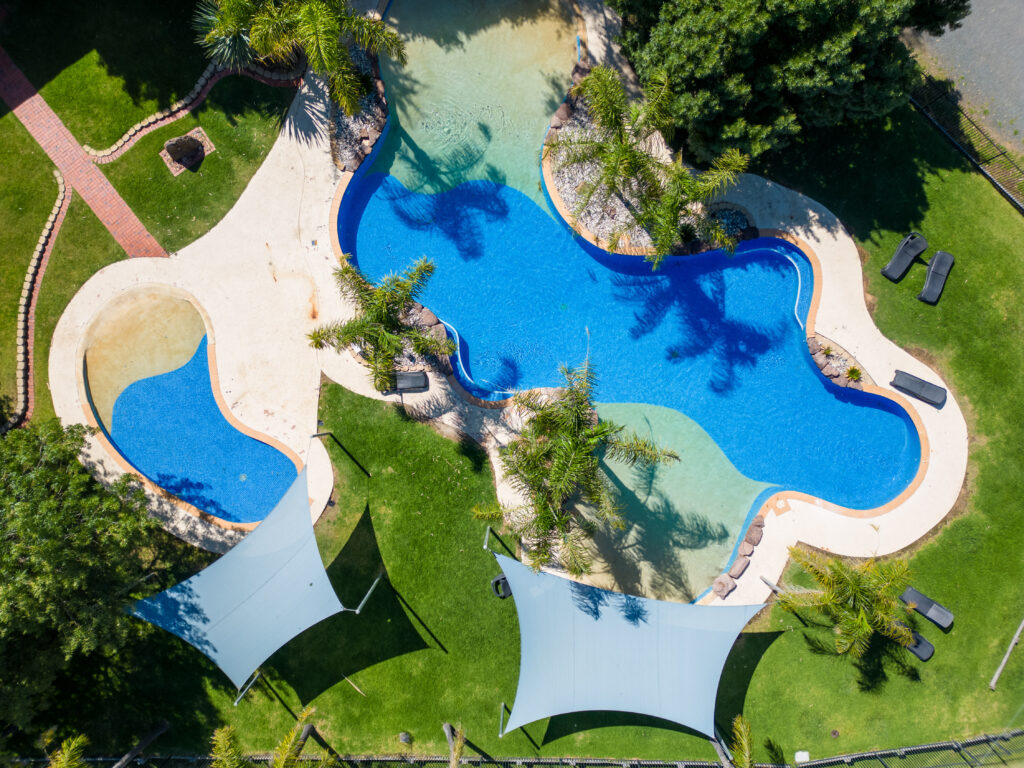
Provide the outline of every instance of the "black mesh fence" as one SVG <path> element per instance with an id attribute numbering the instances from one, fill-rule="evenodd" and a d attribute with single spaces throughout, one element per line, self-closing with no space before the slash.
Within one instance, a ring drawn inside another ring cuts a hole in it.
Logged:
<path id="1" fill-rule="evenodd" d="M 961 741 L 952 741 L 837 756 L 803 763 L 802 768 L 852 767 L 857 768 L 979 768 L 983 766 L 1010 766 L 1024 768 L 1024 730 L 1019 729 L 996 735 L 985 735 Z M 492 766 L 496 768 L 720 768 L 720 763 L 701 761 L 606 760 L 587 758 L 489 758 L 475 755 L 464 757 L 461 764 L 469 766 Z M 420 756 L 392 757 L 344 756 L 340 763 L 347 768 L 439 768 L 448 764 L 448 758 L 443 756 L 426 757 Z M 212 761 L 209 757 L 187 756 L 151 756 L 134 759 L 124 768 L 212 768 Z M 96 768 L 114 768 L 119 758 L 91 758 L 86 761 Z M 41 758 L 17 761 L 27 768 L 43 767 L 47 762 Z M 253 768 L 261 768 L 270 764 L 269 756 L 252 756 Z M 311 766 L 320 760 L 312 755 L 304 755 L 302 761 Z M 760 768 L 778 768 L 761 764 Z"/>
<path id="2" fill-rule="evenodd" d="M 911 102 L 921 112 L 985 175 L 1019 212 L 1024 213 L 1024 167 L 1003 147 L 994 140 L 989 135 L 962 107 L 960 94 L 949 81 L 941 81 L 929 76 L 912 94 Z"/>

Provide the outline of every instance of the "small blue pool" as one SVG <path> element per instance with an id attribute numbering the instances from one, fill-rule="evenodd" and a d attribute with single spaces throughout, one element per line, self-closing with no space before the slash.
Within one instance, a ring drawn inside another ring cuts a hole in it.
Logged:
<path id="1" fill-rule="evenodd" d="M 297 472 L 294 463 L 276 448 L 239 432 L 224 418 L 212 391 L 206 337 L 202 338 L 195 353 L 186 365 L 168 373 L 138 380 L 125 388 L 114 403 L 108 435 L 119 452 L 140 472 L 159 486 L 196 507 L 224 520 L 241 523 L 258 522 L 269 513 L 295 479 Z"/>
<path id="2" fill-rule="evenodd" d="M 910 483 L 918 469 L 921 448 L 917 431 L 905 411 L 889 399 L 835 386 L 821 375 L 807 352 L 804 325 L 812 296 L 813 271 L 802 251 L 781 240 L 762 239 L 742 244 L 733 257 L 720 252 L 670 259 L 655 273 L 640 258 L 610 255 L 580 240 L 523 193 L 502 184 L 474 180 L 437 195 L 410 192 L 393 176 L 371 172 L 348 189 L 339 218 L 340 243 L 370 280 L 407 268 L 418 256 L 427 255 L 438 267 L 421 299 L 447 324 L 459 347 L 459 375 L 467 389 L 481 398 L 499 399 L 514 389 L 559 385 L 558 364 L 577 365 L 589 354 L 599 377 L 598 397 L 604 402 L 645 403 L 676 409 L 701 425 L 744 476 L 779 487 L 804 492 L 850 508 L 870 509 L 893 499 Z"/>

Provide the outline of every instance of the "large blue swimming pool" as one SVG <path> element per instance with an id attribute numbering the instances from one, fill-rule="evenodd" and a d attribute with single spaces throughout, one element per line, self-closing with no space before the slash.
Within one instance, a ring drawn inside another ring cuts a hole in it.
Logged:
<path id="1" fill-rule="evenodd" d="M 298 475 L 294 463 L 279 450 L 240 432 L 225 419 L 214 397 L 210 378 L 207 341 L 204 336 L 190 362 L 172 372 L 139 380 L 126 387 L 114 403 L 109 435 L 112 442 L 137 470 L 161 487 L 200 509 L 225 520 L 245 523 L 263 520 Z"/>
<path id="2" fill-rule="evenodd" d="M 338 223 L 342 246 L 371 280 L 405 268 L 423 254 L 438 266 L 421 300 L 446 323 L 459 342 L 460 376 L 468 389 L 480 397 L 497 399 L 510 390 L 559 385 L 558 364 L 577 365 L 589 353 L 599 377 L 600 401 L 653 404 L 676 409 L 701 424 L 743 475 L 782 488 L 802 491 L 851 508 L 872 508 L 893 499 L 918 472 L 920 439 L 908 415 L 889 399 L 835 386 L 820 374 L 807 352 L 804 325 L 812 294 L 812 270 L 803 253 L 783 240 L 762 239 L 742 244 L 734 256 L 720 253 L 669 259 L 656 273 L 638 257 L 612 256 L 582 241 L 521 192 L 500 184 L 474 180 L 437 195 L 411 193 L 395 177 L 375 172 L 359 179 L 347 192 Z"/>

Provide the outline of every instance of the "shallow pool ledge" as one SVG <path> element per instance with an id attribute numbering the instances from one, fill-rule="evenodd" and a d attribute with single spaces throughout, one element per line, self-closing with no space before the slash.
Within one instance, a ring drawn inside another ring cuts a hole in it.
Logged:
<path id="1" fill-rule="evenodd" d="M 724 600 L 710 595 L 703 602 L 718 604 L 746 604 L 767 599 L 769 590 L 760 577 L 777 583 L 788 560 L 788 547 L 800 542 L 843 556 L 870 557 L 895 553 L 920 539 L 945 518 L 960 496 L 966 474 L 968 455 L 968 425 L 952 392 L 941 410 L 903 396 L 889 384 L 898 368 L 950 389 L 939 374 L 885 337 L 875 325 L 865 302 L 862 267 L 855 243 L 836 216 L 813 199 L 760 177 L 746 173 L 725 198 L 746 210 L 763 235 L 785 238 L 805 251 L 815 268 L 815 291 L 806 329 L 826 336 L 849 351 L 877 385 L 864 387 L 898 402 L 911 417 L 920 434 L 922 450 L 921 465 L 912 483 L 896 498 L 876 509 L 852 511 L 797 492 L 781 492 L 770 497 L 758 512 L 764 522 L 764 533 L 735 589 Z"/>

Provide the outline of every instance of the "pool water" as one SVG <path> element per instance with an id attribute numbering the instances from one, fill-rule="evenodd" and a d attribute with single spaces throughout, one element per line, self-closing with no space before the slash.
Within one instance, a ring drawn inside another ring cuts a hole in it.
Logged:
<path id="1" fill-rule="evenodd" d="M 391 126 L 374 169 L 398 177 L 407 188 L 422 192 L 442 192 L 468 180 L 490 180 L 513 186 L 541 205 L 542 198 L 535 166 L 548 122 L 570 86 L 569 75 L 577 56 L 575 20 L 571 4 L 565 0 L 451 0 L 441 4 L 396 0 L 390 6 L 388 19 L 406 42 L 409 65 L 401 67 L 382 57 L 382 74 L 387 86 Z"/>
<path id="2" fill-rule="evenodd" d="M 800 250 L 782 240 L 764 239 L 741 244 L 734 256 L 717 253 L 668 259 L 656 273 L 638 257 L 609 255 L 576 238 L 525 195 L 504 185 L 475 181 L 436 195 L 412 194 L 395 177 L 371 174 L 354 190 L 340 234 L 343 246 L 370 280 L 405 268 L 414 256 L 427 255 L 438 267 L 421 298 L 458 335 L 461 378 L 475 396 L 497 398 L 510 390 L 560 385 L 558 364 L 577 365 L 589 354 L 599 379 L 598 396 L 602 402 L 645 403 L 674 409 L 699 423 L 741 473 L 753 480 L 807 493 L 847 507 L 863 509 L 879 506 L 899 494 L 916 474 L 920 456 L 920 442 L 909 416 L 889 399 L 834 386 L 822 376 L 808 354 L 803 326 L 812 294 L 812 268 Z"/>
<path id="3" fill-rule="evenodd" d="M 212 390 L 206 337 L 204 335 L 191 359 L 182 367 L 164 374 L 143 378 L 127 386 L 115 400 L 108 430 L 109 437 L 119 452 L 141 473 L 162 488 L 200 509 L 224 520 L 245 523 L 261 521 L 272 509 L 295 479 L 297 471 L 292 460 L 275 448 L 240 432 L 226 420 L 217 403 Z"/>

